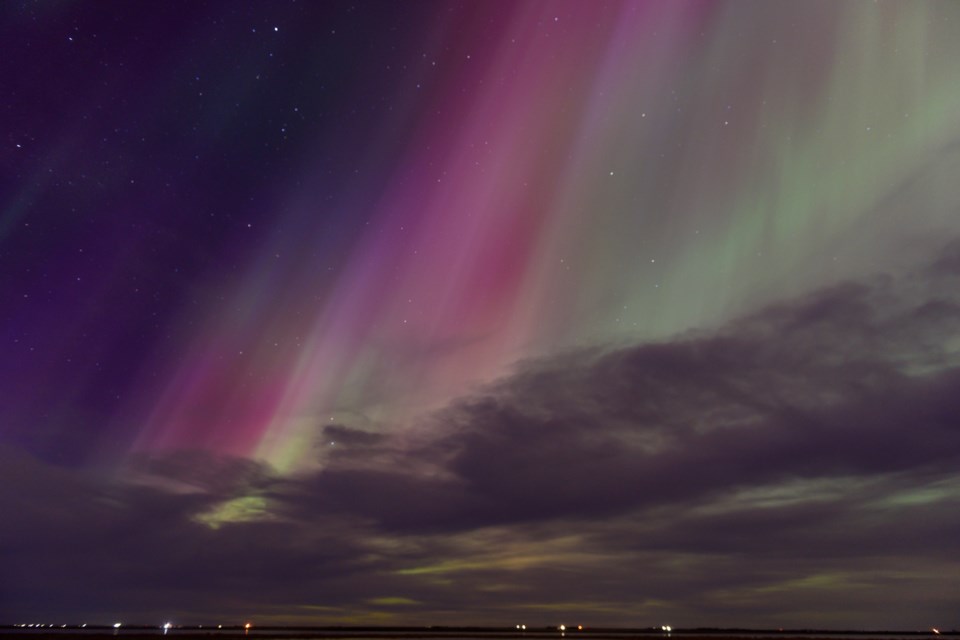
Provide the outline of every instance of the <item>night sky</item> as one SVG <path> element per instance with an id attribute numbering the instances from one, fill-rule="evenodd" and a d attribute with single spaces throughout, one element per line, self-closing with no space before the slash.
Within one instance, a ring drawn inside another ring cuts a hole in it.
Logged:
<path id="1" fill-rule="evenodd" d="M 539 0 L 252 2 L 247 0 L 9 1 L 0 10 L 0 623 L 145 623 L 650 625 L 925 629 L 960 624 L 960 2 Z"/>

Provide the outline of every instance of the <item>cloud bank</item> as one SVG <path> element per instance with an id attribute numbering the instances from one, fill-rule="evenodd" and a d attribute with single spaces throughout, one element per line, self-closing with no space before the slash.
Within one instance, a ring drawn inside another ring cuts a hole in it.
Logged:
<path id="1" fill-rule="evenodd" d="M 108 476 L 47 465 L 11 449 L 0 451 L 1 548 L 6 567 L 0 597 L 2 617 L 88 614 L 113 619 L 237 622 L 242 618 L 284 623 L 508 624 L 725 625 L 846 627 L 872 619 L 877 627 L 956 626 L 960 537 L 960 247 L 954 243 L 922 269 L 828 288 L 763 309 L 713 331 L 687 334 L 665 342 L 590 348 L 521 363 L 514 374 L 447 406 L 411 431 L 374 433 L 336 424 L 318 432 L 319 471 L 284 477 L 253 461 L 186 452 L 135 460 Z M 72 611 L 53 610 L 46 603 L 71 602 Z"/>

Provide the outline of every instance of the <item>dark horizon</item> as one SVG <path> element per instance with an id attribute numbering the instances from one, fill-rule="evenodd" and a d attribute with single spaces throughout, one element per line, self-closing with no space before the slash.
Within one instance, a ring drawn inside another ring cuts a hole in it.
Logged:
<path id="1" fill-rule="evenodd" d="M 960 635 L 960 630 L 928 629 L 840 629 L 806 628 L 706 627 L 672 628 L 668 631 L 661 625 L 626 627 L 594 627 L 577 629 L 576 625 L 562 629 L 557 625 L 529 625 L 523 631 L 516 626 L 432 625 L 388 626 L 380 625 L 273 625 L 269 626 L 237 624 L 172 624 L 168 629 L 162 624 L 123 623 L 118 632 L 125 635 L 142 631 L 151 631 L 153 635 L 201 636 L 194 631 L 203 631 L 208 634 L 259 633 L 274 631 L 315 631 L 314 638 L 362 637 L 367 638 L 399 638 L 425 634 L 429 637 L 478 638 L 494 636 L 508 638 L 539 637 L 562 637 L 621 638 L 627 634 L 673 638 L 689 635 L 724 635 L 734 633 L 781 636 L 798 635 L 881 635 L 926 636 L 931 637 Z M 34 633 L 52 632 L 65 633 L 83 630 L 88 632 L 103 631 L 113 636 L 118 627 L 108 624 L 77 624 L 30 626 L 23 624 L 0 624 L 0 629 L 26 629 Z"/>

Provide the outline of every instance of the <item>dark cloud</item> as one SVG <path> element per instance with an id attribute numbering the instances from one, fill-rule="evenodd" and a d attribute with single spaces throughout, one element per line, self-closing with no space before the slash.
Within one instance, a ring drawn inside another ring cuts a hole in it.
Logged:
<path id="1" fill-rule="evenodd" d="M 955 392 L 960 381 L 955 355 L 942 346 L 960 327 L 960 307 L 945 298 L 906 299 L 903 283 L 883 278 L 872 285 L 846 285 L 761 311 L 714 334 L 614 350 L 586 350 L 524 365 L 516 375 L 444 411 L 436 418 L 439 437 L 421 448 L 405 451 L 404 466 L 372 470 L 336 467 L 311 478 L 310 495 L 322 505 L 374 519 L 390 529 L 443 530 L 565 517 L 584 518 L 602 517 L 679 501 L 698 501 L 743 487 L 784 482 L 799 478 L 848 478 L 910 472 L 922 479 L 956 469 L 960 460 L 960 403 Z M 440 464 L 445 474 L 417 475 L 427 464 Z"/>
<path id="2" fill-rule="evenodd" d="M 440 622 L 457 612 L 474 611 L 474 622 L 508 622 L 520 614 L 548 622 L 571 613 L 619 624 L 648 624 L 668 614 L 699 624 L 732 624 L 749 611 L 757 624 L 805 624 L 803 614 L 830 626 L 876 614 L 879 626 L 933 618 L 950 620 L 958 586 L 943 576 L 958 569 L 960 550 L 960 301 L 954 245 L 930 266 L 905 276 L 839 286 L 762 310 L 713 332 L 684 335 L 666 343 L 587 349 L 520 364 L 516 373 L 433 415 L 415 436 L 324 427 L 321 470 L 284 477 L 255 462 L 187 453 L 140 459 L 114 479 L 53 467 L 4 450 L 0 495 L 7 517 L 0 526 L 8 572 L 18 586 L 3 593 L 7 610 L 42 610 L 38 593 L 75 603 L 77 611 L 149 613 L 161 605 L 179 613 L 239 615 L 240 603 L 260 601 L 260 614 L 294 621 L 367 619 Z"/>

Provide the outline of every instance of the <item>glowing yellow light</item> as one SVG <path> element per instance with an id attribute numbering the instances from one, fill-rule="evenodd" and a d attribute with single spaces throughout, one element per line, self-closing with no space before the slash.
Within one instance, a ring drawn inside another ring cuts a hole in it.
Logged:
<path id="1" fill-rule="evenodd" d="M 562 623 L 559 627 L 560 632 L 561 631 L 565 631 L 566 630 L 566 626 L 563 624 Z"/>
<path id="2" fill-rule="evenodd" d="M 246 629 L 250 629 L 251 627 L 251 623 L 246 623 L 244 627 Z"/>
<path id="3" fill-rule="evenodd" d="M 582 631 L 583 630 L 583 626 L 582 625 L 578 625 L 577 629 Z"/>

